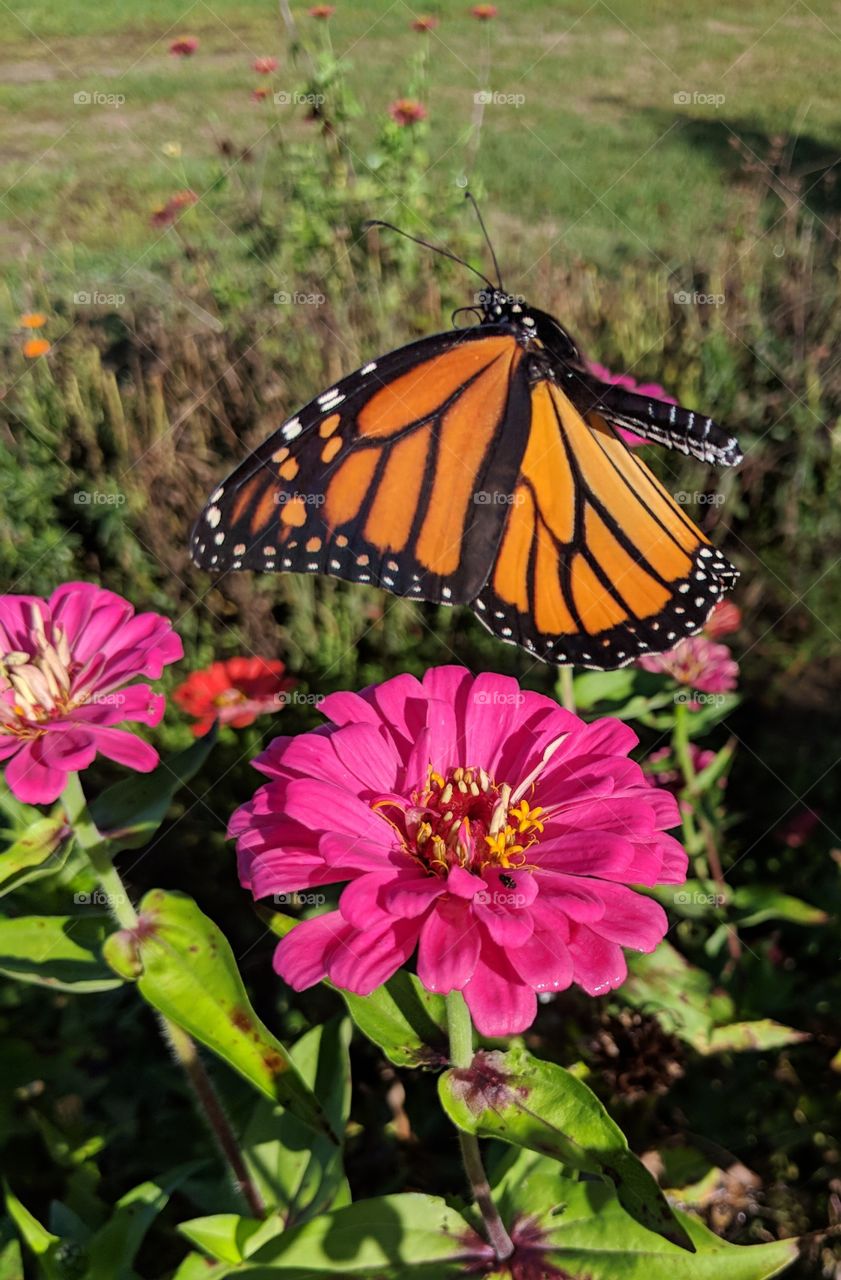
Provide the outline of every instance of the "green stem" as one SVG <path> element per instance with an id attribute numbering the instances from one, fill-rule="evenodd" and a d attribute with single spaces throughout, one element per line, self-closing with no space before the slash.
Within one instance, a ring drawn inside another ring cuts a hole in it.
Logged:
<path id="1" fill-rule="evenodd" d="M 247 1204 L 250 1212 L 259 1217 L 265 1217 L 265 1206 L 250 1177 L 243 1157 L 221 1101 L 200 1060 L 195 1043 L 189 1035 L 162 1015 L 160 1021 L 163 1035 L 183 1069 L 197 1102 Z M 62 799 L 68 823 L 95 873 L 105 894 L 107 903 L 116 921 L 123 929 L 134 930 L 138 927 L 139 918 L 122 879 L 114 864 L 109 843 L 98 830 L 89 811 L 79 775 L 74 773 L 69 775 L 62 795 Z"/>
<path id="2" fill-rule="evenodd" d="M 468 1180 L 485 1225 L 488 1240 L 499 1262 L 505 1261 L 514 1251 L 514 1246 L 494 1202 L 483 1164 L 478 1140 L 475 1136 L 459 1131 L 459 1139 L 462 1158 Z M 469 1068 L 473 1060 L 473 1028 L 468 1008 L 460 991 L 453 991 L 446 998 L 448 1027 L 450 1046 L 450 1057 L 453 1067 L 464 1069 Z"/>
<path id="3" fill-rule="evenodd" d="M 559 667 L 559 679 L 561 695 L 561 702 L 564 708 L 574 714 L 576 714 L 576 703 L 574 689 L 573 667 L 569 665 Z"/>

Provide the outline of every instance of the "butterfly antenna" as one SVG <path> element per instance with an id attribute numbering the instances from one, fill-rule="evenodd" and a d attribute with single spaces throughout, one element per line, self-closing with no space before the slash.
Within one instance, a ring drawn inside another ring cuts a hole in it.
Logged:
<path id="1" fill-rule="evenodd" d="M 496 273 L 499 291 L 504 292 L 504 288 L 499 265 L 496 254 L 477 202 L 472 193 L 469 190 L 465 192 L 465 198 L 469 200 L 473 207 L 490 253 Z"/>
<path id="2" fill-rule="evenodd" d="M 494 289 L 494 284 L 484 274 L 460 257 L 450 251 L 409 233 L 389 222 L 380 220 L 366 220 L 363 224 L 364 228 L 373 227 L 382 227 L 393 231 L 407 239 L 455 262 L 477 275 L 489 288 Z"/>

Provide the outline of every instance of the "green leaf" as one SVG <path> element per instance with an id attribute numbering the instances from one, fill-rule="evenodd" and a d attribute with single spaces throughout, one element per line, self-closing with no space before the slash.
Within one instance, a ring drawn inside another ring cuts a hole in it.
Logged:
<path id="1" fill-rule="evenodd" d="M 112 935 L 117 941 L 110 946 L 115 948 L 126 933 L 132 935 L 142 970 L 136 984 L 147 1002 L 214 1052 L 267 1097 L 282 1104 L 313 1129 L 331 1136 L 330 1124 L 312 1090 L 304 1082 L 285 1047 L 262 1024 L 250 1004 L 229 943 L 215 924 L 186 896 L 153 889 L 142 899 L 138 929 Z M 109 944 L 104 953 L 109 960 Z"/>
<path id="2" fill-rule="evenodd" d="M 459 1128 L 478 1137 L 495 1138 L 545 1154 L 577 1170 L 606 1176 L 615 1186 L 622 1205 L 647 1228 L 684 1247 L 690 1247 L 686 1232 L 677 1222 L 655 1179 L 629 1148 L 625 1136 L 587 1085 L 556 1064 L 535 1058 L 523 1048 L 512 1048 L 508 1053 L 478 1051 L 470 1068 L 449 1070 L 439 1078 L 439 1093 L 445 1111 Z"/>
<path id="3" fill-rule="evenodd" d="M 750 926 L 777 919 L 803 925 L 822 924 L 826 922 L 828 917 L 826 912 L 799 899 L 780 892 L 770 886 L 751 885 L 738 888 L 732 895 L 732 903 L 738 911 L 747 911 L 747 915 L 740 917 L 739 922 L 740 926 Z"/>
<path id="4" fill-rule="evenodd" d="M 72 843 L 67 825 L 63 819 L 46 817 L 40 819 L 31 825 L 6 849 L 0 855 L 0 896 L 4 896 L 29 881 L 55 873 L 64 865 Z"/>
<path id="5" fill-rule="evenodd" d="M 11 1240 L 4 1246 L 0 1246 L 0 1280 L 24 1280 L 23 1263 L 20 1246 L 17 1240 Z"/>
<path id="6" fill-rule="evenodd" d="M 444 1065 L 448 1060 L 446 1025 L 446 1003 L 442 996 L 428 992 L 414 975 L 400 970 L 384 985 L 367 997 L 341 991 L 354 1022 L 364 1035 L 380 1047 L 391 1062 L 399 1066 L 415 1067 Z"/>
<path id="7" fill-rule="evenodd" d="M 249 1172 L 267 1206 L 280 1210 L 272 1220 L 278 1223 L 278 1230 L 292 1226 L 333 1208 L 346 1192 L 341 1150 L 327 1137 L 313 1135 L 294 1114 L 262 1099 L 255 1109 L 244 1131 L 241 1144 Z M 335 1019 L 325 1025 L 312 1028 L 290 1049 L 290 1055 L 305 1083 L 319 1099 L 334 1132 L 340 1134 L 345 1131 L 350 1107 L 350 1067 L 348 1051 L 352 1028 L 348 1019 Z"/>
<path id="8" fill-rule="evenodd" d="M 629 956 L 629 975 L 621 990 L 621 998 L 629 1004 L 656 1017 L 666 1031 L 684 1040 L 700 1051 L 707 1045 L 715 1022 L 731 1019 L 734 1011 L 732 1001 L 723 993 L 719 996 L 713 994 L 713 979 L 705 971 L 693 966 L 668 943 L 663 942 L 652 954 Z"/>
<path id="9" fill-rule="evenodd" d="M 602 672 L 597 671 L 587 672 L 577 676 L 574 681 L 574 690 L 576 706 L 579 710 L 588 710 L 599 704 L 624 704 L 633 696 L 637 673 L 631 666 L 617 670 Z"/>
<path id="10" fill-rule="evenodd" d="M 488 1248 L 465 1219 L 440 1197 L 409 1193 L 364 1200 L 321 1216 L 280 1235 L 255 1252 L 253 1239 L 246 1248 L 247 1262 L 241 1270 L 253 1273 L 255 1278 L 292 1275 L 298 1280 L 321 1277 L 358 1276 L 365 1280 L 423 1276 L 441 1280 L 465 1274 L 464 1262 L 488 1255 Z"/>
<path id="11" fill-rule="evenodd" d="M 113 843 L 114 851 L 141 847 L 147 843 L 163 823 L 172 800 L 177 791 L 197 773 L 208 757 L 216 741 L 216 726 L 184 751 L 164 761 L 151 773 L 144 775 L 134 774 L 108 789 L 90 803 L 89 810 L 100 833 Z"/>
<path id="12" fill-rule="evenodd" d="M 17 980 L 81 994 L 99 992 L 119 987 L 122 983 L 101 960 L 100 953 L 107 931 L 107 921 L 99 916 L 88 919 L 77 916 L 29 916 L 13 918 L 0 918 L 0 973 Z"/>
<path id="13" fill-rule="evenodd" d="M 676 1211 L 675 1215 L 695 1248 L 691 1253 L 650 1232 L 624 1210 L 612 1188 L 597 1182 L 577 1182 L 565 1177 L 557 1177 L 553 1191 L 549 1161 L 530 1153 L 524 1153 L 508 1166 L 495 1191 L 508 1223 L 527 1217 L 542 1249 L 540 1260 L 547 1276 L 586 1278 L 590 1280 L 769 1280 L 787 1268 L 799 1255 L 796 1241 L 789 1240 L 751 1246 L 737 1246 L 720 1239 L 694 1218 Z M 509 1280 L 509 1271 L 492 1272 L 486 1280 Z"/>
<path id="14" fill-rule="evenodd" d="M 180 1223 L 177 1230 L 189 1241 L 218 1261 L 236 1263 L 242 1261 L 244 1248 L 248 1240 L 261 1225 L 259 1220 L 240 1216 L 233 1213 L 222 1213 Z"/>
<path id="15" fill-rule="evenodd" d="M 761 1020 L 740 1022 L 716 1027 L 712 1030 L 705 1053 L 714 1053 L 726 1051 L 769 1050 L 811 1039 L 809 1034 L 778 1023 L 770 1019 Z"/>
<path id="16" fill-rule="evenodd" d="M 30 1251 L 38 1257 L 44 1276 L 49 1280 L 59 1280 L 59 1274 L 56 1268 L 55 1255 L 60 1245 L 60 1239 L 43 1227 L 15 1195 L 5 1181 L 3 1185 L 6 1210 L 24 1243 Z"/>
<path id="17" fill-rule="evenodd" d="M 673 948 L 664 941 L 653 954 L 629 956 L 629 976 L 621 990 L 621 998 L 634 1007 L 657 1017 L 664 1029 L 689 1043 L 697 1052 L 705 1055 L 717 1052 L 770 1049 L 808 1039 L 806 1034 L 767 1019 L 754 1022 L 732 1022 L 735 1005 L 726 993 L 714 990 L 713 978 L 704 971 L 691 965 Z"/>

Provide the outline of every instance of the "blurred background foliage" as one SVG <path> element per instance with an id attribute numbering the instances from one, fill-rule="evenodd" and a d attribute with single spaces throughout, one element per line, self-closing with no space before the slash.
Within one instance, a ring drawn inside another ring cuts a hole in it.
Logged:
<path id="1" fill-rule="evenodd" d="M 771 1018 L 806 1035 L 779 1047 L 709 1053 L 662 1016 L 650 988 L 599 1003 L 568 993 L 547 1004 L 528 1041 L 542 1056 L 577 1062 L 663 1178 L 729 1239 L 749 1241 L 821 1229 L 839 1217 L 839 786 L 841 400 L 837 82 L 827 48 L 839 35 L 833 6 L 717 5 L 715 16 L 689 4 L 506 5 L 489 23 L 438 3 L 434 32 L 412 31 L 417 12 L 405 3 L 341 3 L 329 22 L 260 2 L 71 6 L 62 0 L 13 3 L 2 48 L 0 366 L 0 577 L 4 590 L 42 594 L 78 575 L 172 616 L 188 655 L 168 687 L 213 658 L 246 652 L 283 659 L 307 694 L 239 736 L 230 731 L 147 850 L 127 858 L 124 873 L 137 896 L 152 885 L 187 890 L 226 929 L 261 1016 L 286 1039 L 340 1010 L 338 999 L 322 989 L 299 997 L 281 990 L 270 969 L 271 937 L 237 884 L 224 822 L 255 784 L 248 761 L 268 735 L 314 727 L 321 694 L 449 660 L 506 672 L 551 693 L 557 674 L 494 642 L 466 612 L 417 606 L 331 580 L 235 575 L 218 584 L 189 564 L 188 529 L 208 493 L 238 458 L 320 388 L 385 350 L 441 327 L 474 296 L 475 278 L 452 263 L 363 222 L 384 217 L 487 268 L 483 245 L 463 197 L 466 178 L 484 206 L 509 288 L 561 317 L 591 357 L 709 412 L 738 432 L 747 460 L 732 476 L 648 451 L 659 474 L 739 567 L 741 703 L 708 729 L 712 746 L 737 746 L 728 781 L 723 863 L 733 890 L 779 889 L 817 907 L 819 916 L 745 907 L 739 963 L 726 953 L 714 913 L 678 913 L 671 940 L 710 980 L 700 1004 L 727 996 L 723 1023 Z M 4 1163 L 42 1217 L 55 1197 L 83 1218 L 153 1172 L 202 1154 L 204 1139 L 146 1013 L 125 990 L 89 997 L 3 985 L 0 1018 L 7 1041 L 0 1093 Z M 456 1159 L 442 1161 L 432 1078 L 404 1082 L 369 1044 L 353 1042 L 354 1092 L 348 1171 L 355 1192 L 458 1189 Z M 22 891 L 17 910 L 66 911 L 73 870 Z M 27 360 L 20 316 L 42 311 L 50 353 Z M 145 1275 L 163 1275 L 184 1250 L 157 1227 Z M 228 1194 L 208 1169 L 190 1179 L 191 1212 Z M 841 1276 L 835 1252 L 819 1241 L 801 1276 Z M 158 737 L 165 750 L 187 745 L 190 734 L 171 705 Z M 388 111 L 403 96 L 423 104 L 425 119 L 402 127 Z M 227 1075 L 221 1083 L 235 1120 L 244 1122 L 250 1100 Z M 168 52 L 183 27 L 200 41 L 190 58 Z M 524 97 L 522 104 L 475 103 L 480 90 Z M 185 1216 L 177 1188 L 160 1226 Z M 251 70 L 266 55 L 280 64 L 267 76 Z M 192 196 L 170 218 L 166 204 L 184 191 Z"/>

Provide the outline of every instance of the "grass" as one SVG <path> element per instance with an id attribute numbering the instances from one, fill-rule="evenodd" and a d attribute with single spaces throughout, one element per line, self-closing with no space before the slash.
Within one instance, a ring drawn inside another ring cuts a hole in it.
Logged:
<path id="1" fill-rule="evenodd" d="M 743 252 L 753 252 L 740 160 L 731 143 L 740 138 L 763 163 L 777 134 L 795 135 L 811 184 L 838 152 L 834 65 L 827 52 L 839 38 L 832 5 L 720 4 L 713 19 L 685 0 L 677 4 L 578 0 L 563 7 L 536 0 L 525 6 L 504 6 L 496 22 L 479 25 L 462 7 L 447 7 L 431 40 L 429 183 L 445 195 L 468 164 L 474 93 L 486 83 L 498 93 L 525 97 L 522 105 L 488 105 L 474 175 L 484 185 L 501 251 L 518 282 L 536 294 L 548 265 L 581 257 L 604 264 L 639 258 L 684 275 L 714 257 L 722 235 L 744 235 Z M 273 52 L 282 62 L 271 87 L 292 90 L 298 85 L 275 5 L 265 2 L 147 0 L 141 8 L 110 3 L 87 6 L 41 1 L 11 4 L 0 62 L 2 237 L 0 252 L 11 264 L 31 253 L 58 267 L 72 241 L 74 268 L 94 280 L 125 277 L 134 267 L 151 268 L 170 255 L 169 237 L 149 228 L 149 212 L 174 190 L 189 185 L 207 197 L 209 242 L 222 247 L 233 235 L 213 188 L 227 169 L 231 180 L 258 181 L 268 202 L 277 185 L 277 146 L 306 133 L 299 108 L 251 102 L 253 57 Z M 406 65 L 426 39 L 411 31 L 412 5 L 378 2 L 340 4 L 330 24 L 316 23 L 297 7 L 301 30 L 346 56 L 371 137 L 389 102 L 407 89 Z M 168 53 L 169 40 L 186 30 L 202 41 L 196 57 L 179 62 Z M 120 106 L 73 104 L 78 92 L 123 95 Z M 362 176 L 371 162 L 363 127 L 354 162 Z M 220 166 L 219 143 L 250 156 Z M 371 212 L 406 219 L 398 204 Z M 182 149 L 178 159 L 163 152 L 173 142 Z"/>

